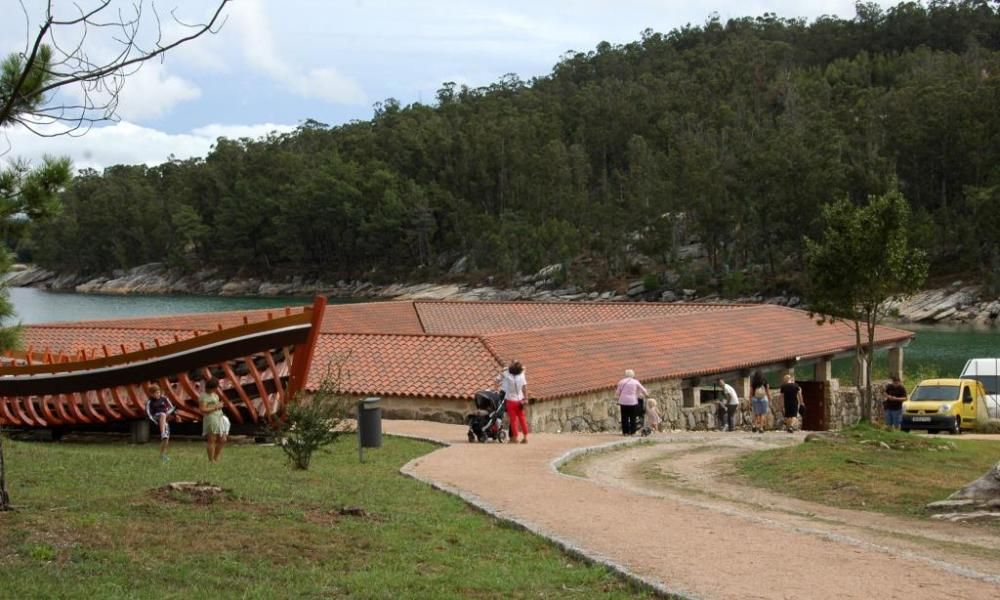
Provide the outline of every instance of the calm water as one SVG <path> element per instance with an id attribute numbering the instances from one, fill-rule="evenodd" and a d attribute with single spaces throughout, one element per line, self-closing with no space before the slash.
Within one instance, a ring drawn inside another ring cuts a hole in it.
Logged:
<path id="1" fill-rule="evenodd" d="M 277 307 L 309 304 L 312 300 L 301 298 L 241 298 L 206 296 L 111 296 L 48 292 L 29 288 L 10 288 L 10 296 L 20 319 L 24 324 L 172 314 Z M 909 376 L 958 376 L 968 357 L 1000 357 L 1000 329 L 980 329 L 939 326 L 929 327 L 908 325 L 902 327 L 915 331 L 917 336 L 903 354 Z M 835 377 L 850 377 L 850 360 L 839 360 L 834 365 Z M 885 356 L 877 357 L 875 370 L 885 372 Z"/>
<path id="2" fill-rule="evenodd" d="M 186 313 L 281 307 L 290 305 L 297 306 L 311 304 L 311 299 L 297 298 L 244 298 L 205 296 L 141 296 L 95 295 L 68 293 L 55 293 L 29 288 L 9 288 L 10 296 L 17 313 L 17 319 L 26 324 L 149 316 Z"/>

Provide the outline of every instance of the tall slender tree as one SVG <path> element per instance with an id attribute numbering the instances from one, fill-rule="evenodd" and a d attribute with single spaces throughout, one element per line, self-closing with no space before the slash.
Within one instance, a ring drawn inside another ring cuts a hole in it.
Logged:
<path id="1" fill-rule="evenodd" d="M 871 377 L 874 355 L 876 326 L 886 315 L 891 301 L 904 297 L 918 290 L 926 278 L 928 265 L 925 254 L 911 245 L 908 228 L 910 209 L 904 197 L 897 190 L 884 195 L 870 198 L 865 206 L 856 206 L 846 199 L 823 207 L 822 216 L 825 227 L 819 240 L 806 239 L 806 281 L 810 310 L 825 322 L 842 321 L 852 326 L 855 333 L 857 361 L 863 365 L 864 382 L 860 381 L 862 369 L 857 369 L 856 386 L 864 391 L 861 408 L 862 420 L 871 421 L 873 398 Z"/>

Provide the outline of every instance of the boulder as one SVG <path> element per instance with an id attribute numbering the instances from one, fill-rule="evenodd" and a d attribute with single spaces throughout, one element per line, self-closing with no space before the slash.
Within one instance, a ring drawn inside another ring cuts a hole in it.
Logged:
<path id="1" fill-rule="evenodd" d="M 985 474 L 951 495 L 945 500 L 927 504 L 926 509 L 934 514 L 932 518 L 954 522 L 967 521 L 1000 521 L 1000 461 Z"/>

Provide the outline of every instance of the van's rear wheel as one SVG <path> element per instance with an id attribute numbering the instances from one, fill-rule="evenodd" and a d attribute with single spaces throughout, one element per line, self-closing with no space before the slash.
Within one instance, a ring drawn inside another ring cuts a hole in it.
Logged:
<path id="1" fill-rule="evenodd" d="M 956 417 L 954 424 L 950 432 L 953 435 L 957 435 L 961 434 L 961 421 L 960 417 Z"/>

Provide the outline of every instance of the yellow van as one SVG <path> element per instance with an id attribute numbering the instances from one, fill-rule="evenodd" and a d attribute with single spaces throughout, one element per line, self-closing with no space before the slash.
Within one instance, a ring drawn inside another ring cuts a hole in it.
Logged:
<path id="1" fill-rule="evenodd" d="M 974 379 L 929 379 L 920 382 L 903 405 L 901 430 L 905 432 L 913 429 L 931 432 L 948 431 L 953 434 L 959 434 L 963 430 L 973 430 L 987 422 L 988 414 L 986 403 L 986 391 L 982 383 Z"/>

